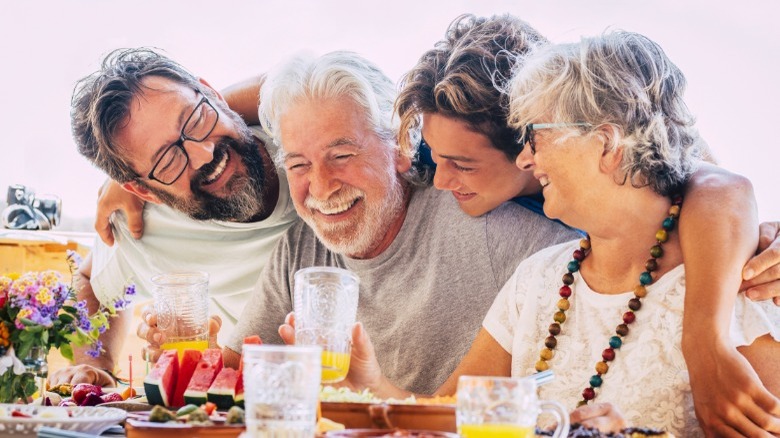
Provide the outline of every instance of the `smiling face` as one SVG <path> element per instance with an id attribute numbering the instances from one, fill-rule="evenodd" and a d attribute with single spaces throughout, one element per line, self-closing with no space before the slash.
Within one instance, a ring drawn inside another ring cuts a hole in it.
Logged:
<path id="1" fill-rule="evenodd" d="M 539 191 L 538 184 L 530 172 L 522 171 L 499 150 L 495 148 L 488 137 L 471 129 L 466 122 L 436 113 L 424 113 L 423 118 L 422 136 L 431 149 L 432 157 L 437 164 L 433 183 L 438 190 L 450 190 L 463 211 L 472 216 L 480 216 L 492 210 L 501 204 L 517 196 L 533 194 Z"/>
<path id="2" fill-rule="evenodd" d="M 248 221 L 264 213 L 265 185 L 266 177 L 260 150 L 253 140 L 247 127 L 236 115 L 228 110 L 219 96 L 208 96 L 220 116 L 210 135 L 201 142 L 183 141 L 189 161 L 181 176 L 169 186 L 146 177 L 167 148 L 178 140 L 184 123 L 203 96 L 191 88 L 161 77 L 150 76 L 143 80 L 144 89 L 132 99 L 126 123 L 116 132 L 115 140 L 126 153 L 135 172 L 141 176 L 140 180 L 124 184 L 127 189 L 152 202 L 163 202 L 197 219 L 215 219 L 235 221 Z"/>
<path id="3" fill-rule="evenodd" d="M 280 120 L 279 128 L 292 199 L 298 213 L 316 233 L 321 241 L 333 251 L 355 258 L 371 258 L 379 254 L 391 244 L 405 218 L 405 187 L 399 174 L 408 171 L 411 164 L 409 159 L 402 157 L 373 131 L 359 106 L 348 98 L 335 99 L 304 100 L 290 106 Z"/>
<path id="4" fill-rule="evenodd" d="M 597 135 L 568 134 L 558 129 L 542 129 L 534 132 L 534 138 L 536 153 L 532 153 L 531 148 L 526 145 L 516 161 L 517 168 L 532 169 L 534 178 L 541 184 L 545 201 L 544 206 L 545 215 L 554 219 L 559 219 L 572 226 L 582 226 L 582 218 L 578 217 L 591 211 L 600 210 L 603 206 L 604 197 L 608 196 L 609 188 L 616 186 L 612 175 L 602 171 L 601 164 L 604 147 L 603 139 Z"/>

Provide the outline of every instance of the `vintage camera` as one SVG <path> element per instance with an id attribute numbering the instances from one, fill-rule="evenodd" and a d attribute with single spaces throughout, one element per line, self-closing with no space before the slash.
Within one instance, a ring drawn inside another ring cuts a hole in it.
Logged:
<path id="1" fill-rule="evenodd" d="M 8 187 L 7 200 L 7 206 L 2 213 L 5 228 L 14 229 L 37 230 L 49 230 L 60 224 L 62 203 L 59 197 L 52 195 L 46 195 L 36 196 L 32 190 L 23 185 L 16 184 Z"/>

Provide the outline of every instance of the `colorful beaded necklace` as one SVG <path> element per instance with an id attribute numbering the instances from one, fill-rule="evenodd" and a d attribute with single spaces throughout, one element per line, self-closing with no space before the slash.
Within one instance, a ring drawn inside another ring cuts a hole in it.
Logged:
<path id="1" fill-rule="evenodd" d="M 578 403 L 578 407 L 586 404 L 597 396 L 596 389 L 602 385 L 603 377 L 609 370 L 608 362 L 614 361 L 615 351 L 622 346 L 624 337 L 629 333 L 629 325 L 635 321 L 635 312 L 641 308 L 641 299 L 647 295 L 646 287 L 654 281 L 652 273 L 658 269 L 658 260 L 664 255 L 662 245 L 668 240 L 669 232 L 673 230 L 680 213 L 682 202 L 682 197 L 678 195 L 673 197 L 667 216 L 662 223 L 662 227 L 655 235 L 657 243 L 651 247 L 650 252 L 651 258 L 647 260 L 644 271 L 639 277 L 639 283 L 634 290 L 634 297 L 629 300 L 628 304 L 629 310 L 623 314 L 623 322 L 616 327 L 616 336 L 610 337 L 607 348 L 602 352 L 602 361 L 598 362 L 595 368 L 597 373 L 590 378 L 588 387 L 583 390 L 582 395 L 583 399 Z M 560 299 L 557 303 L 557 310 L 553 317 L 554 321 L 548 328 L 549 335 L 544 342 L 545 347 L 540 351 L 540 358 L 534 368 L 539 372 L 549 369 L 548 361 L 552 359 L 557 343 L 556 337 L 561 331 L 561 326 L 566 320 L 566 312 L 570 307 L 569 297 L 573 294 L 570 286 L 574 281 L 574 273 L 578 271 L 582 262 L 590 252 L 590 239 L 586 237 L 580 241 L 580 248 L 574 251 L 573 260 L 568 263 L 567 270 L 562 279 L 563 285 L 559 290 Z"/>

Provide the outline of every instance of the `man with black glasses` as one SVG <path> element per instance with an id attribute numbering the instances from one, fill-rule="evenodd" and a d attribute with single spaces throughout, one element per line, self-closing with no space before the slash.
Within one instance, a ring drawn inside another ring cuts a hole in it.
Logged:
<path id="1" fill-rule="evenodd" d="M 121 294 L 127 280 L 135 282 L 139 295 L 150 296 L 152 275 L 173 270 L 200 270 L 210 273 L 209 293 L 212 313 L 219 316 L 223 324 L 222 333 L 229 334 L 273 248 L 283 233 L 297 219 L 284 175 L 277 172 L 270 157 L 276 153 L 275 146 L 259 129 L 251 128 L 234 112 L 228 108 L 222 96 L 209 85 L 166 57 L 147 49 L 117 50 L 107 56 L 100 69 L 77 84 L 72 101 L 71 116 L 73 135 L 80 152 L 126 190 L 146 202 L 143 215 L 144 238 L 136 241 L 124 216 L 117 214 L 114 218 L 115 245 L 109 246 L 99 240 L 78 271 L 83 278 L 80 295 L 94 311 L 99 302 L 108 303 Z M 130 311 L 112 320 L 110 330 L 101 337 L 106 354 L 95 359 L 76 352 L 77 366 L 58 371 L 51 376 L 52 383 L 83 382 L 110 385 L 113 379 L 111 375 L 131 322 Z"/>

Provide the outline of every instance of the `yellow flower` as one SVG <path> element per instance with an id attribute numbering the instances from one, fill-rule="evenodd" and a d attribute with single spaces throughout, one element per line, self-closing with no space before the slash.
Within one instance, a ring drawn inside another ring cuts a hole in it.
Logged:
<path id="1" fill-rule="evenodd" d="M 49 288 L 45 287 L 41 287 L 36 295 L 36 298 L 39 303 L 47 307 L 53 300 L 52 295 Z"/>
<path id="2" fill-rule="evenodd" d="M 5 275 L 13 281 L 18 280 L 16 279 L 20 278 L 21 274 L 17 272 L 12 272 Z"/>
<path id="3" fill-rule="evenodd" d="M 32 309 L 28 308 L 22 308 L 17 315 L 17 320 L 20 320 L 24 318 L 28 318 L 30 317 L 32 313 Z"/>

